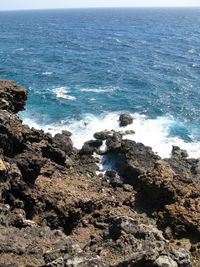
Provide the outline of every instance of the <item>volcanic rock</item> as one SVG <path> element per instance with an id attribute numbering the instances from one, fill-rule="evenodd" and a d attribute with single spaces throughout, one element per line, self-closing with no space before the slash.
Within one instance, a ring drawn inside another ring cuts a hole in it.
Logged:
<path id="1" fill-rule="evenodd" d="M 17 86 L 15 82 L 6 80 L 0 80 L 0 110 L 7 110 L 7 111 L 16 113 L 24 109 L 26 98 L 27 100 L 27 90 L 19 86 Z"/>
<path id="2" fill-rule="evenodd" d="M 91 155 L 95 152 L 98 152 L 98 148 L 104 143 L 100 140 L 91 140 L 86 142 L 85 142 L 83 146 L 79 152 L 80 155 Z"/>
<path id="3" fill-rule="evenodd" d="M 186 150 L 181 149 L 177 146 L 173 146 L 172 151 L 172 156 L 174 157 L 183 158 L 187 158 L 188 156 L 188 154 Z"/>
<path id="4" fill-rule="evenodd" d="M 110 131 L 104 130 L 106 131 L 96 132 L 94 135 L 94 137 L 97 139 L 102 140 L 106 140 L 111 134 L 112 136 L 112 131 Z"/>
<path id="5" fill-rule="evenodd" d="M 120 127 L 124 127 L 130 124 L 132 124 L 133 120 L 133 118 L 130 114 L 124 113 L 125 114 L 121 114 L 119 118 L 120 126 Z"/>
<path id="6" fill-rule="evenodd" d="M 181 149 L 173 148 L 173 158 L 162 160 L 152 152 L 152 149 L 136 142 L 122 139 L 123 133 L 107 131 L 95 134 L 96 140 L 87 141 L 81 150 L 76 150 L 73 146 L 69 134 L 58 134 L 54 137 L 47 133 L 24 125 L 16 113 L 24 108 L 26 97 L 26 90 L 9 81 L 0 81 L 0 266 L 13 266 L 19 267 L 32 266 L 37 267 L 54 266 L 97 266 L 101 267 L 138 266 L 157 266 L 188 267 L 192 266 L 192 261 L 198 264 L 199 258 L 191 251 L 199 242 L 200 225 L 199 208 L 200 193 L 198 172 L 199 164 L 199 159 L 189 159 Z M 107 149 L 102 156 L 112 159 L 114 163 L 110 170 L 100 177 L 95 173 L 98 169 L 97 160 L 94 156 L 94 152 L 98 153 L 103 140 L 106 140 Z M 186 237 L 192 245 L 186 248 L 179 240 Z M 174 245 L 175 239 L 179 244 L 179 248 Z M 127 120 L 121 124 L 126 126 Z"/>

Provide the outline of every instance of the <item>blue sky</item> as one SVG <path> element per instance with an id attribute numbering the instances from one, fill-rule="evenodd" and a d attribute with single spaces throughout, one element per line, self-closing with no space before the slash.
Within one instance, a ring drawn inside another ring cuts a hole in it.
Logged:
<path id="1" fill-rule="evenodd" d="M 0 10 L 9 10 L 22 9 L 26 9 L 61 8 L 67 8 L 90 7 L 118 7 L 122 6 L 127 7 L 127 6 L 131 7 L 148 6 L 150 7 L 155 6 L 200 6 L 200 0 L 0 0 Z"/>

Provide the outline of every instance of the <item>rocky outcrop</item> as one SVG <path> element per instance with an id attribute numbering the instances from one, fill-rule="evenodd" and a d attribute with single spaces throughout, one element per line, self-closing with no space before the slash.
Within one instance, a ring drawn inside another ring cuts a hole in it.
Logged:
<path id="1" fill-rule="evenodd" d="M 119 123 L 120 127 L 124 127 L 130 124 L 132 124 L 133 120 L 133 118 L 130 114 L 124 113 L 125 114 L 121 114 L 119 118 L 120 125 Z"/>
<path id="2" fill-rule="evenodd" d="M 27 96 L 27 92 L 26 89 L 16 85 L 15 82 L 4 80 L 0 80 L 0 110 L 6 110 L 10 112 L 16 113 L 19 111 L 23 110 Z"/>
<path id="3" fill-rule="evenodd" d="M 102 140 L 103 141 L 107 139 L 111 134 L 112 136 L 112 131 L 106 131 L 108 130 L 105 131 L 97 132 L 94 134 L 94 138 L 96 138 L 98 140 Z"/>
<path id="4" fill-rule="evenodd" d="M 111 131 L 100 132 L 95 134 L 96 140 L 87 141 L 80 150 L 75 149 L 70 138 L 70 133 L 66 131 L 53 137 L 48 133 L 23 125 L 16 112 L 23 109 L 27 95 L 26 90 L 9 81 L 1 81 L 0 86 L 0 233 L 0 266 L 14 266 L 18 267 L 33 266 L 38 267 L 51 266 L 116 266 L 189 267 L 199 262 L 198 254 L 200 238 L 199 197 L 200 193 L 199 182 L 199 160 L 187 158 L 186 152 L 176 147 L 173 148 L 172 158 L 161 160 L 150 148 L 136 142 L 124 139 L 123 133 Z M 112 159 L 113 163 L 112 169 L 99 176 L 96 173 L 99 159 L 94 157 L 94 153 L 98 153 L 105 157 Z M 104 140 L 108 149 L 104 152 L 99 150 Z M 189 240 L 186 245 L 185 239 Z"/>
<path id="5" fill-rule="evenodd" d="M 83 146 L 79 152 L 80 155 L 93 155 L 94 152 L 98 152 L 98 150 L 103 143 L 101 140 L 97 139 L 98 140 L 92 140 L 85 142 Z"/>
<path id="6" fill-rule="evenodd" d="M 147 201 L 151 201 L 151 204 L 154 206 L 158 213 L 159 224 L 165 227 L 170 226 L 173 230 L 174 234 L 178 236 L 182 236 L 187 233 L 200 236 L 200 214 L 199 210 L 200 204 L 200 184 L 192 181 L 192 175 L 190 178 L 186 176 L 176 174 L 167 162 L 163 161 L 157 161 L 153 169 L 138 177 L 142 187 L 143 193 Z"/>

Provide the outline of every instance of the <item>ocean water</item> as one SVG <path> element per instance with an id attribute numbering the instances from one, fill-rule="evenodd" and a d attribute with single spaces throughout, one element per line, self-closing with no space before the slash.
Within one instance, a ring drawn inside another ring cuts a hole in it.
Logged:
<path id="1" fill-rule="evenodd" d="M 0 79 L 11 79 L 28 88 L 29 96 L 25 110 L 19 114 L 26 124 L 54 133 L 67 129 L 73 132 L 72 138 L 76 147 L 80 148 L 84 141 L 91 139 L 94 132 L 107 129 L 119 130 L 118 117 L 121 112 L 130 112 L 134 118 L 133 124 L 125 128 L 134 130 L 135 134 L 128 137 L 152 147 L 154 151 L 163 157 L 169 156 L 173 144 L 188 150 L 190 156 L 200 158 L 200 9 L 183 9 L 92 9 L 0 12 Z"/>

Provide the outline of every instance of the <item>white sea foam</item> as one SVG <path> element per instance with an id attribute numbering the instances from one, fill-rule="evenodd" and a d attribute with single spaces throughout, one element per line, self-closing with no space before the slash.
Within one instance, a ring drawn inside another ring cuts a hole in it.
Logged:
<path id="1" fill-rule="evenodd" d="M 52 91 L 56 96 L 57 98 L 61 98 L 69 100 L 76 100 L 76 97 L 74 96 L 68 95 L 69 91 L 70 90 L 66 87 L 60 87 L 52 89 Z"/>
<path id="2" fill-rule="evenodd" d="M 42 75 L 47 76 L 49 76 L 53 74 L 53 72 L 47 71 L 46 71 L 42 73 Z"/>
<path id="3" fill-rule="evenodd" d="M 113 130 L 118 131 L 125 130 L 134 130 L 136 134 L 124 136 L 125 138 L 137 141 L 135 142 L 140 142 L 148 146 L 152 147 L 153 151 L 162 157 L 169 157 L 172 149 L 172 145 L 176 145 L 183 149 L 187 150 L 190 157 L 196 158 L 200 157 L 200 142 L 187 142 L 180 137 L 177 136 L 175 137 L 170 136 L 170 128 L 177 123 L 173 118 L 165 117 L 159 117 L 155 119 L 150 119 L 144 115 L 136 114 L 132 114 L 134 118 L 133 123 L 124 128 L 120 128 L 118 120 L 119 116 L 119 113 L 108 113 L 98 117 L 89 114 L 84 116 L 84 119 L 79 121 L 63 121 L 59 124 L 48 125 L 42 126 L 35 123 L 34 121 L 27 119 L 24 120 L 24 123 L 37 128 L 41 128 L 47 132 L 51 132 L 53 135 L 57 133 L 67 129 L 72 132 L 72 139 L 74 144 L 77 148 L 81 148 L 84 142 L 92 139 L 95 132 L 106 130 Z"/>
<path id="4" fill-rule="evenodd" d="M 109 88 L 109 86 L 107 87 L 91 88 L 81 88 L 80 91 L 83 92 L 89 92 L 100 93 L 111 92 L 115 91 L 119 89 L 118 87 L 114 87 L 110 86 Z"/>

